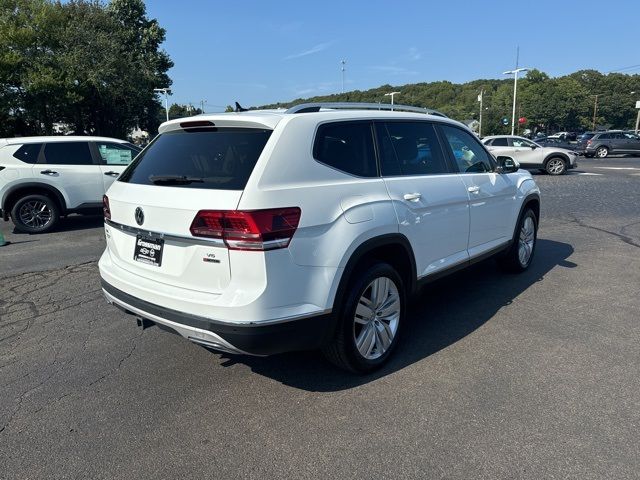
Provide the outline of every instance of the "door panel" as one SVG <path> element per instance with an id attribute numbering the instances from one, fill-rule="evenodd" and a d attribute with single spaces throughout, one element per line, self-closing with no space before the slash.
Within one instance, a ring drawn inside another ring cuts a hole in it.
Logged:
<path id="1" fill-rule="evenodd" d="M 400 232 L 408 238 L 414 249 L 418 278 L 468 260 L 467 245 L 469 233 L 469 211 L 468 200 L 464 185 L 458 174 L 445 175 L 384 178 L 398 218 Z"/>
<path id="2" fill-rule="evenodd" d="M 538 147 L 534 144 L 526 139 L 514 138 L 510 138 L 509 141 L 512 146 L 514 154 L 513 158 L 514 158 L 520 163 L 526 165 L 538 165 L 542 166 L 543 162 L 543 148 Z"/>
<path id="3" fill-rule="evenodd" d="M 460 180 L 464 183 L 469 203 L 470 227 L 468 250 L 469 256 L 472 258 L 492 249 L 510 240 L 513 233 L 512 217 L 517 204 L 516 195 L 517 191 L 516 180 L 505 174 L 499 174 L 495 172 L 495 165 L 489 154 L 475 137 L 470 133 L 458 127 L 446 125 L 439 126 L 444 144 L 448 147 L 448 153 L 458 167 Z"/>
<path id="4" fill-rule="evenodd" d="M 138 150 L 126 145 L 110 142 L 95 142 L 95 149 L 100 163 L 100 169 L 105 192 L 107 191 L 112 184 L 117 178 L 127 167 L 139 152 Z"/>
<path id="5" fill-rule="evenodd" d="M 87 142 L 52 142 L 45 144 L 42 161 L 34 166 L 34 176 L 41 178 L 43 182 L 50 184 L 66 195 L 67 207 L 71 209 L 83 206 L 101 204 L 104 188 L 99 166 L 94 162 Z"/>
<path id="6" fill-rule="evenodd" d="M 440 146 L 435 129 L 430 122 L 396 122 L 376 123 L 376 133 L 380 158 L 381 172 L 398 218 L 399 231 L 409 239 L 415 255 L 418 278 L 468 260 L 467 248 L 469 225 L 468 199 L 463 182 L 453 170 Z"/>
<path id="7" fill-rule="evenodd" d="M 513 234 L 513 227 L 512 223 L 513 211 L 517 204 L 516 195 L 517 188 L 515 180 L 508 175 L 492 172 L 475 174 L 459 174 L 466 187 L 469 197 L 470 214 L 469 255 L 473 257 L 509 241 Z"/>

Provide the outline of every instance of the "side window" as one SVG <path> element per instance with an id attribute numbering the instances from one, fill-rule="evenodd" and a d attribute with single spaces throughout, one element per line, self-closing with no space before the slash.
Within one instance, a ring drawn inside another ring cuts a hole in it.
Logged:
<path id="1" fill-rule="evenodd" d="M 489 172 L 493 171 L 493 164 L 488 154 L 477 140 L 470 134 L 462 129 L 447 125 L 440 125 L 443 132 L 450 150 L 461 173 L 470 173 Z"/>
<path id="2" fill-rule="evenodd" d="M 42 145 L 41 143 L 35 143 L 31 144 L 24 144 L 12 155 L 17 159 L 22 161 L 26 163 L 34 164 L 37 162 L 38 158 Z"/>
<path id="3" fill-rule="evenodd" d="M 528 140 L 517 138 L 513 138 L 512 141 L 513 147 L 527 147 L 531 148 L 533 145 L 533 143 L 528 141 Z"/>
<path id="4" fill-rule="evenodd" d="M 612 135 L 610 134 L 602 134 L 597 138 L 600 140 L 607 140 L 612 138 Z"/>
<path id="5" fill-rule="evenodd" d="M 376 123 L 376 131 L 380 145 L 381 169 L 382 176 L 407 175 L 425 175 L 450 173 L 449 169 L 439 144 L 435 130 L 432 124 L 425 122 L 390 122 L 386 123 Z"/>
<path id="6" fill-rule="evenodd" d="M 507 138 L 497 138 L 493 140 L 491 144 L 493 146 L 502 146 L 506 147 L 508 146 L 508 142 Z"/>
<path id="7" fill-rule="evenodd" d="M 317 132 L 313 153 L 315 159 L 329 166 L 349 174 L 362 177 L 377 177 L 377 170 L 370 122 L 334 122 L 320 125 Z"/>
<path id="8" fill-rule="evenodd" d="M 625 134 L 620 133 L 616 133 L 613 135 L 615 139 L 624 139 L 627 138 L 623 135 Z"/>
<path id="9" fill-rule="evenodd" d="M 97 142 L 96 145 L 103 162 L 108 165 L 123 165 L 125 166 L 130 164 L 132 160 L 136 156 L 139 151 L 128 146 L 114 143 L 103 143 Z"/>
<path id="10" fill-rule="evenodd" d="M 44 150 L 45 164 L 68 165 L 92 165 L 93 161 L 89 146 L 87 142 L 54 142 L 46 144 Z"/>

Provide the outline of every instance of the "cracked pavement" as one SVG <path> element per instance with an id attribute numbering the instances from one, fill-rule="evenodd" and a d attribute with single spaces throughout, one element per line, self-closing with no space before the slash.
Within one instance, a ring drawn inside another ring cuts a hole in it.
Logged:
<path id="1" fill-rule="evenodd" d="M 13 244 L 0 248 L 0 479 L 73 478 L 375 478 L 636 478 L 640 467 L 640 376 L 640 159 L 614 158 L 605 160 L 581 160 L 579 171 L 602 175 L 535 176 L 543 192 L 543 218 L 533 268 L 521 276 L 502 275 L 489 260 L 425 288 L 413 306 L 399 352 L 386 369 L 368 377 L 354 377 L 335 370 L 313 352 L 254 359 L 217 354 L 155 328 L 140 330 L 132 319 L 104 302 L 99 286 L 96 261 L 104 245 L 99 220 L 69 218 L 62 231 L 38 237 L 7 232 L 8 223 L 0 226 Z M 633 168 L 638 170 L 606 170 L 607 166 Z"/>

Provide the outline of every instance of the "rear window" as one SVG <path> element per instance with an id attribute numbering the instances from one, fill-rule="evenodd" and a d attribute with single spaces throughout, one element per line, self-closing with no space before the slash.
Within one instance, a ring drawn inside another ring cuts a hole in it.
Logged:
<path id="1" fill-rule="evenodd" d="M 508 143 L 507 138 L 496 138 L 489 144 L 492 146 L 508 146 Z"/>
<path id="2" fill-rule="evenodd" d="M 200 129 L 180 130 L 165 133 L 156 138 L 152 144 L 141 154 L 132 163 L 117 180 L 133 184 L 173 186 L 188 188 L 232 190 L 243 190 L 267 141 L 271 134 L 271 130 L 244 128 L 204 128 Z"/>
<path id="3" fill-rule="evenodd" d="M 587 140 L 592 138 L 595 134 L 593 133 L 584 133 L 586 134 L 582 134 L 580 137 L 581 140 Z"/>
<path id="4" fill-rule="evenodd" d="M 34 164 L 37 162 L 42 143 L 34 143 L 32 144 L 24 144 L 12 155 L 17 159 L 22 161 L 26 163 Z"/>

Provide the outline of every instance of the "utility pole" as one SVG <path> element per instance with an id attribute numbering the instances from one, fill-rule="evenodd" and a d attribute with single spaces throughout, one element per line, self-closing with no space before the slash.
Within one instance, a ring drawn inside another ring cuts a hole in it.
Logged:
<path id="1" fill-rule="evenodd" d="M 397 94 L 399 94 L 402 92 L 395 91 L 394 92 L 390 92 L 383 95 L 386 96 L 390 96 L 391 98 L 391 110 L 393 111 L 394 100 L 394 96 Z"/>
<path id="2" fill-rule="evenodd" d="M 479 122 L 478 137 L 482 139 L 482 128 L 483 108 L 483 96 L 484 90 L 481 90 L 480 94 L 478 96 L 478 100 L 480 104 Z"/>
<path id="3" fill-rule="evenodd" d="M 205 112 L 204 111 L 204 106 L 207 102 L 207 100 L 201 100 L 200 103 L 201 111 L 204 115 Z"/>
<path id="4" fill-rule="evenodd" d="M 153 88 L 154 92 L 161 93 L 163 93 L 165 97 L 166 120 L 169 121 L 169 113 L 168 100 L 168 96 L 171 92 L 171 90 L 170 89 L 165 87 L 166 88 Z"/>
<path id="5" fill-rule="evenodd" d="M 342 82 L 341 93 L 344 93 L 345 75 L 345 67 L 346 61 L 347 60 L 343 59 L 341 61 L 341 76 Z"/>
<path id="6" fill-rule="evenodd" d="M 597 94 L 595 95 L 590 95 L 594 97 L 595 97 L 594 105 L 593 122 L 593 131 L 597 130 L 596 129 L 596 120 L 598 104 L 598 97 L 602 94 Z"/>

